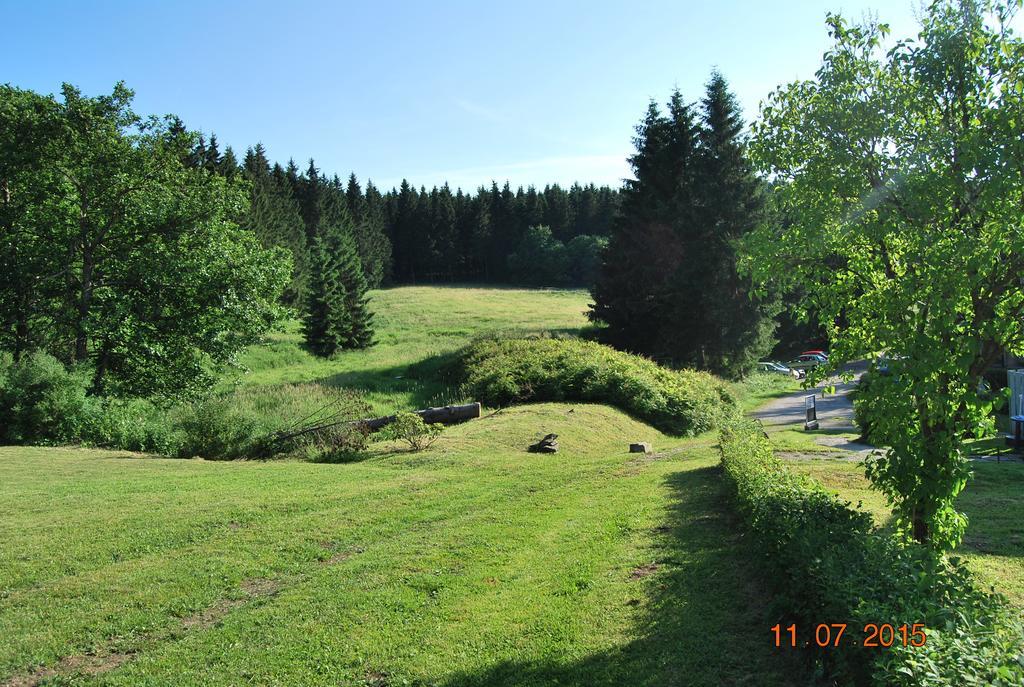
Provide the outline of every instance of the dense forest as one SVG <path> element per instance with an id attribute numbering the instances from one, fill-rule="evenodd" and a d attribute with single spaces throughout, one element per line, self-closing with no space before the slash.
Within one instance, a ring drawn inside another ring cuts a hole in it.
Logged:
<path id="1" fill-rule="evenodd" d="M 251 182 L 251 208 L 241 223 L 256 232 L 265 245 L 287 247 L 294 255 L 295 275 L 287 299 L 298 304 L 310 274 L 310 255 L 322 226 L 341 225 L 354 237 L 364 276 L 370 288 L 393 284 L 465 281 L 556 286 L 561 285 L 590 286 L 595 276 L 599 258 L 619 206 L 619 191 L 606 186 L 573 184 L 568 190 L 554 183 L 543 188 L 499 186 L 496 181 L 471 193 L 445 185 L 428 190 L 403 180 L 399 188 L 382 191 L 369 181 L 363 187 L 354 172 L 346 180 L 322 172 L 311 158 L 302 171 L 293 159 L 284 164 L 271 163 L 261 143 L 248 149 L 241 161 L 229 146 L 221 154 L 215 134 L 207 140 L 200 138 L 189 158 L 189 163 L 225 176 L 242 175 Z"/>

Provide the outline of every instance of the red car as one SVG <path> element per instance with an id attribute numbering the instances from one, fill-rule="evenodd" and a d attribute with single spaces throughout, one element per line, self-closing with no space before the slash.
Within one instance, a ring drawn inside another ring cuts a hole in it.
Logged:
<path id="1" fill-rule="evenodd" d="M 819 355 L 827 359 L 828 357 L 828 352 L 821 350 L 809 350 L 801 353 L 800 355 Z"/>

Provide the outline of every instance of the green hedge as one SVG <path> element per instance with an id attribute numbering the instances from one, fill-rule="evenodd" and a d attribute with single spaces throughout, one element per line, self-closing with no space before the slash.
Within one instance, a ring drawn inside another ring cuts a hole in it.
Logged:
<path id="1" fill-rule="evenodd" d="M 783 625 L 796 622 L 800 639 L 811 639 L 818 623 L 847 623 L 847 635 L 837 648 L 809 650 L 819 670 L 836 684 L 929 686 L 952 685 L 1024 685 L 1024 625 L 1002 597 L 980 590 L 967 567 L 954 558 L 936 561 L 915 544 L 875 529 L 868 514 L 850 508 L 814 481 L 788 471 L 774 455 L 770 444 L 757 423 L 743 419 L 731 422 L 721 430 L 721 457 L 725 476 L 735 492 L 740 511 L 754 533 L 762 553 L 765 570 L 774 587 Z M 894 625 L 924 623 L 927 637 L 924 647 L 903 647 L 900 639 L 891 649 L 862 648 L 855 641 L 863 638 L 862 630 L 867 623 Z"/>
<path id="2" fill-rule="evenodd" d="M 724 419 L 737 415 L 738 403 L 731 386 L 711 374 L 689 370 L 672 371 L 644 358 L 581 339 L 524 338 L 496 338 L 477 341 L 464 349 L 459 357 L 459 373 L 465 394 L 488 405 L 497 406 L 536 401 L 579 401 L 605 403 L 615 406 L 669 434 L 691 435 L 718 428 Z"/>

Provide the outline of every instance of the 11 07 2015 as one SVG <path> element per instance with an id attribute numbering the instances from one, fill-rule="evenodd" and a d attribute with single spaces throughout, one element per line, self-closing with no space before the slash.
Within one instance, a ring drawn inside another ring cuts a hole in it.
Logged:
<path id="1" fill-rule="evenodd" d="M 891 623 L 866 623 L 860 634 L 848 630 L 848 623 L 818 623 L 813 628 L 801 630 L 795 623 L 785 626 L 777 624 L 770 628 L 771 637 L 775 647 L 804 647 L 815 646 L 823 648 L 838 647 L 841 642 L 852 642 L 864 647 L 889 647 L 896 645 L 920 647 L 925 645 L 927 638 L 924 624 L 920 623 L 895 625 Z"/>

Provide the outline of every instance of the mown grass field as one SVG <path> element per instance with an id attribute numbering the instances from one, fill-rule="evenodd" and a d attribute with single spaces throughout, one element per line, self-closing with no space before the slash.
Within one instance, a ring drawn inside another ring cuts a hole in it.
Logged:
<path id="1" fill-rule="evenodd" d="M 1005 595 L 1024 612 L 1024 464 L 1018 462 L 998 462 L 975 461 L 972 465 L 974 476 L 958 499 L 958 508 L 967 514 L 970 522 L 964 539 L 956 554 L 969 561 L 971 567 L 983 581 Z M 861 503 L 874 517 L 877 524 L 883 527 L 889 524 L 892 513 L 881 494 L 871 489 L 860 465 L 853 461 L 805 459 L 786 461 L 796 470 L 809 475 L 854 504 Z"/>
<path id="2" fill-rule="evenodd" d="M 776 685 L 794 682 L 792 665 L 770 646 L 764 590 L 722 489 L 713 438 L 673 439 L 611 407 L 581 404 L 538 404 L 502 410 L 447 430 L 429 450 L 415 454 L 378 442 L 359 463 L 315 464 L 296 460 L 224 463 L 63 448 L 0 447 L 0 685 L 450 685 Z M 432 365 L 476 336 L 492 332 L 575 333 L 587 326 L 585 291 L 414 287 L 376 291 L 378 346 L 320 361 L 303 352 L 296 324 L 249 351 L 243 384 L 276 385 L 314 381 L 361 389 L 380 412 L 447 402 L 454 393 L 431 375 Z M 560 435 L 557 455 L 529 454 L 524 448 L 549 431 Z M 659 454 L 641 457 L 626 451 L 630 441 L 651 441 Z"/>
<path id="3" fill-rule="evenodd" d="M 313 381 L 326 384 L 361 389 L 376 410 L 383 413 L 400 408 L 414 408 L 458 402 L 457 391 L 447 387 L 431 375 L 431 361 L 439 361 L 477 336 L 497 332 L 523 334 L 547 332 L 558 334 L 577 334 L 590 325 L 585 316 L 590 297 L 585 290 L 559 289 L 534 289 L 454 286 L 415 286 L 377 290 L 370 293 L 377 344 L 367 350 L 344 352 L 328 360 L 316 358 L 303 349 L 299 322 L 289 322 L 283 331 L 271 334 L 263 345 L 253 347 L 241 361 L 250 371 L 237 379 L 242 383 L 262 385 Z M 418 363 L 426 366 L 410 374 L 410 366 Z"/>
<path id="4" fill-rule="evenodd" d="M 292 461 L 227 463 L 175 460 L 76 449 L 0 448 L 0 684 L 211 685 L 551 685 L 777 685 L 789 682 L 792 668 L 769 645 L 763 593 L 723 494 L 712 439 L 675 440 L 604 406 L 542 404 L 511 409 L 448 430 L 428 452 L 412 454 L 382 444 L 363 462 L 329 466 Z M 560 454 L 528 454 L 523 447 L 549 430 L 560 434 Z M 626 441 L 649 439 L 662 456 L 628 455 Z"/>

